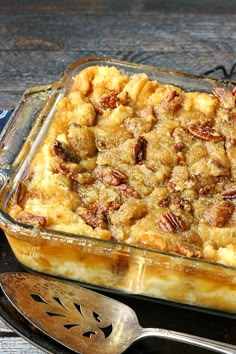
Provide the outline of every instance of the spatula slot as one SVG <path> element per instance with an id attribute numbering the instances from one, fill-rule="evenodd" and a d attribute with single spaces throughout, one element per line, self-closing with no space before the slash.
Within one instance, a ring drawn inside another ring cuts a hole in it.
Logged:
<path id="1" fill-rule="evenodd" d="M 66 316 L 58 313 L 50 312 L 46 312 L 48 316 L 49 315 L 51 317 L 68 317 Z"/>
<path id="2" fill-rule="evenodd" d="M 99 329 L 104 333 L 105 338 L 108 338 L 111 334 L 113 330 L 113 327 L 111 323 L 109 326 L 102 328 Z"/>
<path id="3" fill-rule="evenodd" d="M 78 326 L 80 325 L 78 323 L 72 324 L 74 323 L 70 324 L 64 324 L 64 326 L 66 329 L 70 329 Z"/>
<path id="4" fill-rule="evenodd" d="M 34 293 L 32 293 L 30 294 L 34 301 L 43 303 L 47 304 L 47 303 L 43 298 L 42 296 Z"/>
<path id="5" fill-rule="evenodd" d="M 92 336 L 97 334 L 97 332 L 93 331 L 89 331 L 82 334 L 84 335 L 82 336 L 86 337 L 91 338 Z"/>
<path id="6" fill-rule="evenodd" d="M 101 318 L 99 317 L 102 316 L 94 311 L 93 312 L 93 316 L 97 322 L 102 322 Z"/>
<path id="7" fill-rule="evenodd" d="M 74 305 L 75 307 L 82 316 L 85 317 L 83 313 L 82 308 L 80 304 L 74 303 Z"/>
<path id="8" fill-rule="evenodd" d="M 62 307 L 67 310 L 67 308 L 66 307 L 60 299 L 59 297 L 53 297 L 54 300 Z"/>

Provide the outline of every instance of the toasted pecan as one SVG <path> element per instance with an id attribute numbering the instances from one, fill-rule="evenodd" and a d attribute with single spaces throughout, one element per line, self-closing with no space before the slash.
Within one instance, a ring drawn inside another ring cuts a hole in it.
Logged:
<path id="1" fill-rule="evenodd" d="M 222 195 L 224 199 L 228 199 L 233 200 L 231 199 L 236 199 L 236 186 L 232 186 L 234 187 L 231 187 L 227 189 L 222 192 Z"/>
<path id="2" fill-rule="evenodd" d="M 226 200 L 225 201 L 219 202 L 218 203 L 213 205 L 209 210 L 206 210 L 205 215 L 205 222 L 211 225 L 211 226 L 220 227 L 224 227 L 229 221 L 235 209 L 235 208 L 234 204 L 230 201 Z"/>
<path id="3" fill-rule="evenodd" d="M 144 160 L 146 159 L 147 147 L 147 141 L 143 136 L 139 136 L 136 140 L 134 146 L 133 153 L 134 159 L 136 164 L 140 163 Z"/>
<path id="4" fill-rule="evenodd" d="M 209 141 L 218 142 L 222 140 L 223 140 L 223 138 L 221 134 L 217 132 L 216 131 L 216 130 L 208 126 L 200 126 L 192 124 L 188 126 L 188 130 L 190 134 L 191 134 L 196 138 L 205 141 Z"/>
<path id="5" fill-rule="evenodd" d="M 175 214 L 170 210 L 165 214 L 163 214 L 160 218 L 158 222 L 161 228 L 165 231 L 174 233 L 179 231 L 182 232 L 186 230 L 186 226 L 184 221 L 183 220 L 180 216 Z"/>

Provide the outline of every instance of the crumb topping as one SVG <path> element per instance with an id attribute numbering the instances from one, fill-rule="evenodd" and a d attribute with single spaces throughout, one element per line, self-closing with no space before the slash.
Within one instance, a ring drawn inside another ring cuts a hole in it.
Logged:
<path id="1" fill-rule="evenodd" d="M 210 260 L 236 266 L 236 97 L 235 88 L 231 91 L 224 87 L 215 87 L 211 93 L 199 92 L 188 92 L 177 86 L 160 83 L 149 79 L 146 74 L 136 74 L 128 76 L 114 67 L 94 66 L 85 69 L 76 76 L 68 93 L 59 103 L 56 114 L 44 140 L 31 165 L 27 179 L 20 183 L 17 196 L 12 200 L 10 207 L 10 215 L 19 221 L 43 227 L 141 246 L 182 255 Z"/>

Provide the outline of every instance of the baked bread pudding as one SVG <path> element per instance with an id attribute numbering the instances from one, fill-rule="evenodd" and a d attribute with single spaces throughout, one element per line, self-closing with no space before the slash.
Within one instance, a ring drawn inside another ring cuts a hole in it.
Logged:
<path id="1" fill-rule="evenodd" d="M 146 74 L 127 75 L 116 67 L 103 66 L 89 66 L 76 75 L 71 86 L 58 104 L 56 113 L 44 139 L 31 164 L 27 176 L 20 182 L 17 194 L 10 203 L 9 214 L 17 221 L 35 226 L 122 243 L 175 254 L 207 260 L 236 267 L 236 89 L 231 90 L 223 87 L 214 87 L 212 93 L 200 92 L 188 92 L 174 84 L 162 84 L 149 78 Z"/>

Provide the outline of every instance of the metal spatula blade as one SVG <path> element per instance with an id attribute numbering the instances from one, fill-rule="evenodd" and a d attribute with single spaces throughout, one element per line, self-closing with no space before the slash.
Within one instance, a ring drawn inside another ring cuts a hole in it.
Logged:
<path id="1" fill-rule="evenodd" d="M 37 328 L 55 340 L 77 353 L 88 354 L 94 353 L 101 354 L 118 354 L 123 352 L 134 342 L 148 336 L 154 336 L 174 340 L 209 349 L 218 352 L 231 354 L 236 353 L 236 346 L 186 334 L 163 329 L 153 328 L 143 328 L 139 325 L 137 317 L 134 311 L 126 305 L 113 299 L 95 292 L 64 281 L 42 276 L 25 273 L 2 273 L 0 277 L 1 286 L 7 298 L 24 317 Z"/>

